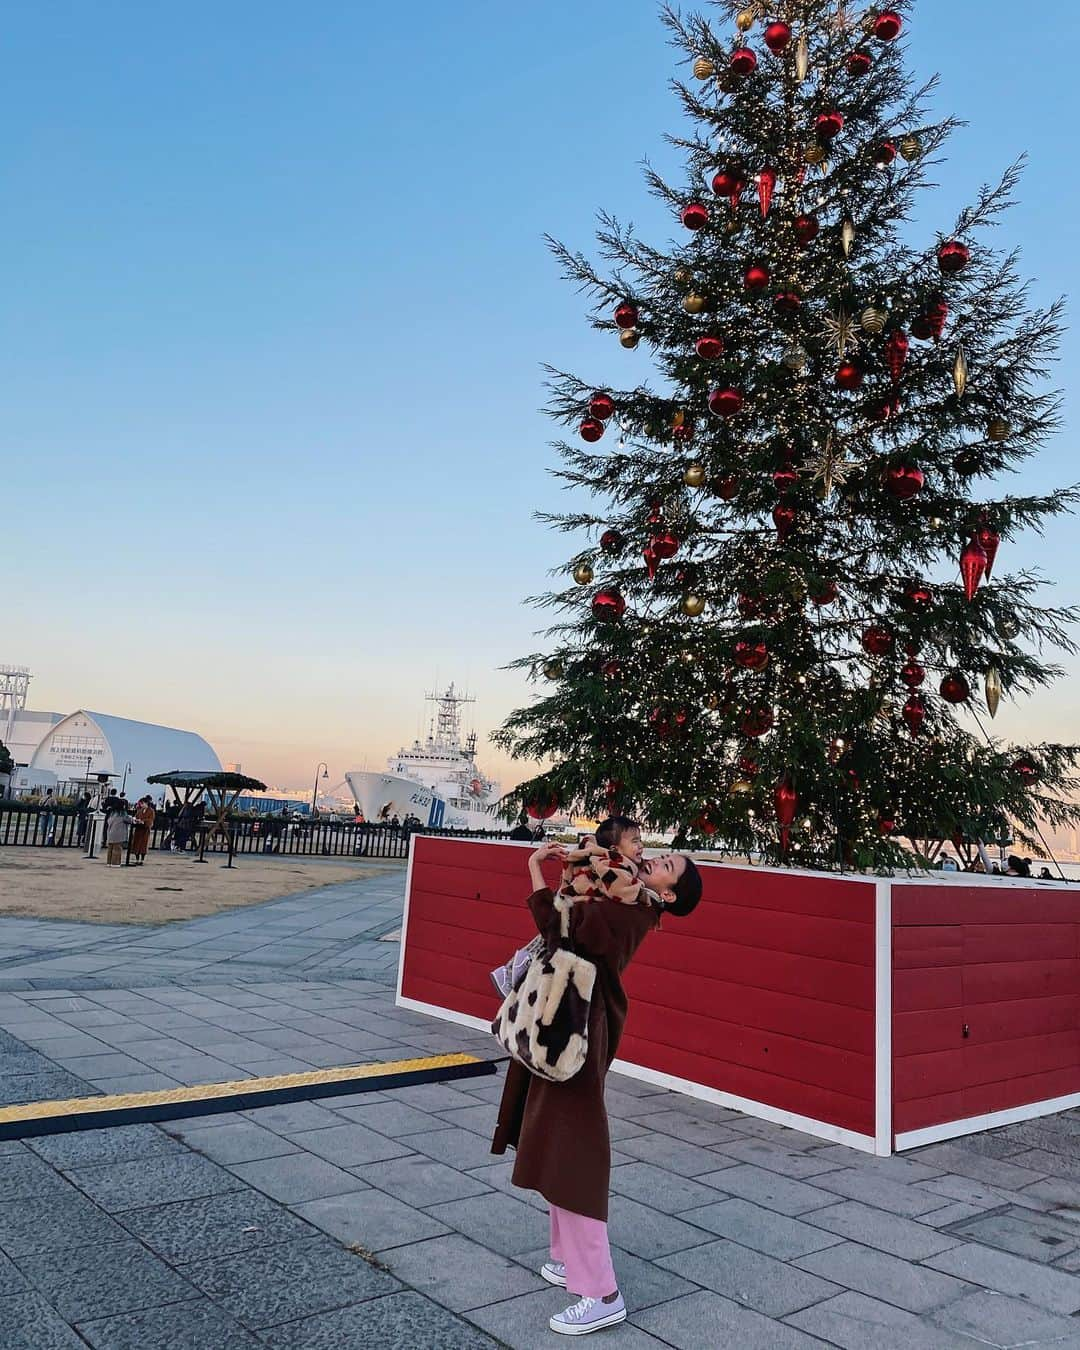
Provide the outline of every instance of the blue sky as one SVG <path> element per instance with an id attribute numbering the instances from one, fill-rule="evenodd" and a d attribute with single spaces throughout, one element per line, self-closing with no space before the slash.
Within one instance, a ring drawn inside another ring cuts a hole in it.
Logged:
<path id="1" fill-rule="evenodd" d="M 557 279 L 542 233 L 590 248 L 596 209 L 606 207 L 660 241 L 672 232 L 641 184 L 639 160 L 669 163 L 661 133 L 680 124 L 667 83 L 674 67 L 651 0 L 522 2 L 415 0 L 412 6 L 236 0 L 153 7 L 127 0 L 26 0 L 6 8 L 0 57 L 3 414 L 0 418 L 0 488 L 7 578 L 0 601 L 0 660 L 32 665 L 36 707 L 85 706 L 199 729 L 228 758 L 273 781 L 304 781 L 317 760 L 328 759 L 332 776 L 389 752 L 414 731 L 425 684 L 454 677 L 475 689 L 482 735 L 527 693 L 523 682 L 497 668 L 532 645 L 537 616 L 520 605 L 562 557 L 564 543 L 530 519 L 534 508 L 557 504 L 540 366 L 546 360 L 602 384 L 636 381 L 646 362 L 588 329 L 580 296 Z M 943 75 L 938 107 L 971 123 L 954 139 L 939 193 L 920 207 L 923 229 L 945 228 L 978 186 L 1024 150 L 1031 156 L 1022 200 L 999 239 L 1022 244 L 1037 300 L 1077 292 L 1074 70 L 1080 11 L 1059 6 L 1044 24 L 1017 26 L 1015 4 L 944 5 L 923 0 L 909 32 L 917 72 Z M 1004 726 L 1080 736 L 1080 681 L 1071 679 Z M 1024 552 L 1057 576 L 1060 602 L 1080 600 L 1075 524 L 1062 524 Z M 1078 476 L 1071 429 L 1027 474 L 1030 485 L 1059 484 Z M 1080 340 L 1069 335 L 1060 380 L 1070 386 Z"/>

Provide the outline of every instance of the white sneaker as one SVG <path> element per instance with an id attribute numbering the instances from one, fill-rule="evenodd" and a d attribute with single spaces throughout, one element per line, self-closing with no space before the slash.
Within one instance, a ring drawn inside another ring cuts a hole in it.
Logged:
<path id="1" fill-rule="evenodd" d="M 565 1264 L 561 1262 L 547 1261 L 542 1267 L 539 1273 L 550 1284 L 566 1288 L 566 1275 Z"/>
<path id="2" fill-rule="evenodd" d="M 613 1303 L 604 1303 L 602 1299 L 586 1297 L 562 1313 L 552 1316 L 548 1324 L 554 1332 L 567 1335 L 584 1335 L 625 1321 L 627 1312 L 621 1292 Z"/>

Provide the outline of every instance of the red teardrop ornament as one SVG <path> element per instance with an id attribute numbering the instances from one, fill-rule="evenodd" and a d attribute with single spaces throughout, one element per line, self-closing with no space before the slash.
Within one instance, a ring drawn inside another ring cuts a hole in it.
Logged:
<path id="1" fill-rule="evenodd" d="M 960 558 L 960 569 L 966 597 L 969 602 L 973 601 L 978 590 L 987 572 L 988 559 L 985 551 L 977 539 L 973 538 L 963 549 Z"/>
<path id="2" fill-rule="evenodd" d="M 782 851 L 787 852 L 790 842 L 790 831 L 798 812 L 799 798 L 790 780 L 785 777 L 774 790 L 774 802 L 778 823 L 780 827 L 780 839 Z"/>
<path id="3" fill-rule="evenodd" d="M 908 356 L 910 345 L 907 335 L 901 330 L 897 329 L 890 334 L 885 345 L 885 352 L 886 362 L 894 385 L 899 385 Z"/>
<path id="4" fill-rule="evenodd" d="M 1001 541 L 1000 535 L 988 525 L 984 525 L 979 528 L 976 537 L 986 556 L 986 563 L 985 576 L 988 581 L 991 577 L 994 564 Z"/>
<path id="5" fill-rule="evenodd" d="M 794 530 L 797 518 L 797 514 L 794 508 L 785 504 L 779 504 L 773 511 L 772 516 L 780 540 L 786 539 Z"/>
<path id="6" fill-rule="evenodd" d="M 664 560 L 670 559 L 678 552 L 681 541 L 672 532 L 668 531 L 653 538 L 651 542 L 651 546 L 659 559 Z"/>
<path id="7" fill-rule="evenodd" d="M 758 193 L 761 212 L 763 218 L 768 216 L 778 176 L 776 170 L 769 166 L 761 170 L 758 179 Z"/>

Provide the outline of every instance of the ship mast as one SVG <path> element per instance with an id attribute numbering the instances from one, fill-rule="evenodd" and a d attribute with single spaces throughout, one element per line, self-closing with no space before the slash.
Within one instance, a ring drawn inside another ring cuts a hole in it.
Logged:
<path id="1" fill-rule="evenodd" d="M 10 743 L 13 739 L 14 725 L 19 713 L 25 709 L 29 683 L 32 677 L 28 668 L 24 666 L 0 665 L 0 728 L 4 728 L 0 740 Z"/>
<path id="2" fill-rule="evenodd" d="M 452 682 L 448 689 L 443 693 L 434 692 L 425 695 L 426 702 L 435 703 L 436 707 L 428 742 L 441 749 L 460 750 L 461 708 L 465 705 L 475 703 L 475 698 L 465 695 L 458 695 Z"/>

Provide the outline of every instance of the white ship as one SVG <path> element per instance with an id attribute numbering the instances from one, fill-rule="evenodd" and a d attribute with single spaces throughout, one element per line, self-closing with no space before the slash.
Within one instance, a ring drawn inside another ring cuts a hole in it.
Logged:
<path id="1" fill-rule="evenodd" d="M 348 771 L 345 778 L 358 805 L 368 823 L 388 822 L 396 815 L 401 822 L 409 815 L 416 816 L 428 828 L 488 830 L 501 826 L 496 812 L 500 794 L 499 785 L 486 777 L 476 765 L 476 732 L 461 740 L 461 707 L 476 700 L 457 694 L 453 684 L 443 693 L 427 694 L 427 702 L 436 705 L 425 742 L 418 740 L 388 759 L 386 772 Z"/>

